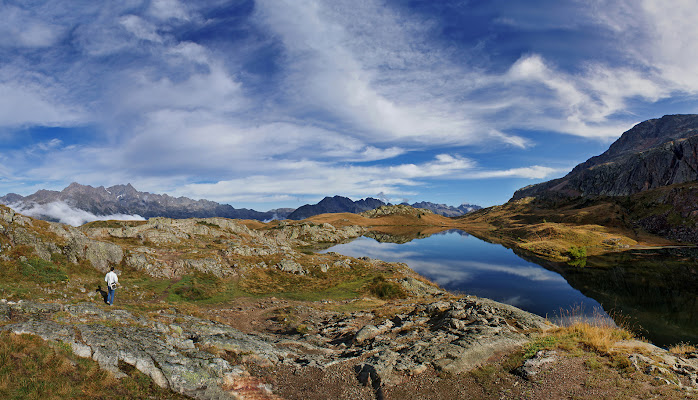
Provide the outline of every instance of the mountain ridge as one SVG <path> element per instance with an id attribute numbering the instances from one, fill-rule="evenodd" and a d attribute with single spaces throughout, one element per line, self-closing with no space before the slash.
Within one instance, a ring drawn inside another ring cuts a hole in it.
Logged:
<path id="1" fill-rule="evenodd" d="M 37 218 L 56 222 L 60 219 L 53 213 L 40 208 L 55 203 L 63 203 L 74 209 L 86 212 L 96 216 L 112 216 L 116 219 L 138 216 L 145 218 L 162 217 L 179 219 L 190 218 L 206 218 L 219 217 L 235 219 L 250 219 L 262 221 L 277 219 L 286 219 L 299 220 L 326 213 L 339 213 L 344 212 L 359 213 L 377 208 L 389 204 L 371 197 L 354 201 L 346 197 L 337 195 L 325 198 L 316 204 L 307 204 L 296 209 L 290 208 L 279 208 L 262 212 L 251 209 L 237 208 L 205 199 L 195 200 L 185 197 L 174 197 L 167 194 L 156 194 L 139 191 L 129 183 L 106 187 L 102 186 L 94 187 L 73 182 L 61 191 L 42 189 L 26 197 L 12 192 L 0 197 L 0 203 L 15 207 L 19 211 Z M 429 202 L 417 202 L 411 207 L 428 209 L 438 214 L 449 217 L 459 216 L 481 208 L 477 205 L 463 204 L 457 207 Z"/>
<path id="2" fill-rule="evenodd" d="M 510 200 L 516 200 L 528 197 L 566 197 L 625 196 L 660 187 L 698 180 L 698 114 L 675 114 L 642 122 L 625 132 L 611 145 L 607 151 L 578 165 L 564 177 L 525 187 L 516 191 Z"/>
<path id="3" fill-rule="evenodd" d="M 375 209 L 382 206 L 390 205 L 392 204 L 370 197 L 355 201 L 343 196 L 328 196 L 316 204 L 307 204 L 298 208 L 286 218 L 296 220 L 308 218 L 317 215 L 328 213 L 338 213 L 342 212 L 359 213 Z M 422 201 L 411 204 L 405 202 L 401 205 L 406 205 L 416 208 L 422 208 L 447 217 L 455 217 L 463 215 L 481 208 L 480 206 L 464 203 L 457 207 L 429 202 Z"/>
<path id="4" fill-rule="evenodd" d="M 286 218 L 285 209 L 277 209 L 264 212 L 243 208 L 237 209 L 229 205 L 203 199 L 195 200 L 185 197 L 173 197 L 166 194 L 156 194 L 138 191 L 129 183 L 125 185 L 115 185 L 107 188 L 103 186 L 95 187 L 74 182 L 61 191 L 55 191 L 42 189 L 28 196 L 23 196 L 13 193 L 0 197 L 0 203 L 10 205 L 20 205 L 26 208 L 32 205 L 45 205 L 56 202 L 62 202 L 72 207 L 98 216 L 119 215 L 138 215 L 146 219 L 154 217 L 189 218 L 221 217 L 235 219 L 246 219 L 267 220 L 275 218 Z"/>

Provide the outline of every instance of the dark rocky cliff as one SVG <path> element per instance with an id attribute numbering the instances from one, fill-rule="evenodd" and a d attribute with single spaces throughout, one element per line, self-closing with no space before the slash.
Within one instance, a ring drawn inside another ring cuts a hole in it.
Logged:
<path id="1" fill-rule="evenodd" d="M 512 200 L 528 197 L 625 196 L 660 187 L 698 180 L 698 115 L 668 115 L 658 119 L 652 119 L 641 123 L 627 131 L 602 154 L 592 158 L 577 166 L 568 174 L 562 178 L 522 188 L 513 195 Z"/>

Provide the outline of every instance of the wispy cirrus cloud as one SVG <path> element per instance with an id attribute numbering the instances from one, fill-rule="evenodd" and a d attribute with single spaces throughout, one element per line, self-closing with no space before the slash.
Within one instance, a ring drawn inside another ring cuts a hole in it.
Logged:
<path id="1" fill-rule="evenodd" d="M 238 201 L 250 201 L 254 199 L 259 202 L 276 200 L 277 193 L 285 193 L 291 196 L 310 196 L 319 200 L 329 193 L 343 193 L 344 195 L 358 198 L 381 193 L 386 196 L 395 197 L 414 196 L 417 189 L 433 179 L 470 179 L 519 177 L 528 178 L 544 178 L 560 171 L 541 167 L 524 168 L 515 170 L 499 171 L 495 170 L 483 171 L 474 161 L 458 156 L 440 154 L 434 160 L 419 164 L 408 164 L 381 166 L 337 166 L 333 164 L 313 161 L 282 161 L 270 163 L 265 174 L 256 174 L 237 179 L 223 180 L 213 183 L 193 183 L 182 186 L 175 191 L 176 194 L 193 196 L 197 198 L 219 199 L 232 198 Z"/>

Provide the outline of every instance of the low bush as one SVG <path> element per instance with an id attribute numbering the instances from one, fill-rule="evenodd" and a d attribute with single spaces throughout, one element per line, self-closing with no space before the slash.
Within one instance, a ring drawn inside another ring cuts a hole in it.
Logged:
<path id="1" fill-rule="evenodd" d="M 569 249 L 568 253 L 571 259 L 574 260 L 579 260 L 583 259 L 587 257 L 587 251 L 586 247 L 578 246 L 573 246 Z"/>
<path id="2" fill-rule="evenodd" d="M 394 282 L 388 281 L 382 276 L 375 277 L 369 288 L 370 292 L 377 297 L 381 299 L 388 299 L 405 298 L 406 294 L 403 288 L 398 284 Z"/>
<path id="3" fill-rule="evenodd" d="M 202 225 L 214 228 L 220 228 L 220 226 L 214 223 L 213 223 L 206 221 L 197 221 L 196 223 L 200 225 Z"/>

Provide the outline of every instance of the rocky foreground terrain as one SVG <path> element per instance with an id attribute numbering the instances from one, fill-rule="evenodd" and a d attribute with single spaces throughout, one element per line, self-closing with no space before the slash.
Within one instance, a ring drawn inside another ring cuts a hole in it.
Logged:
<path id="1" fill-rule="evenodd" d="M 325 369 L 336 364 L 344 364 L 356 371 L 357 383 L 367 384 L 378 394 L 384 386 L 398 385 L 406 378 L 433 369 L 453 374 L 470 370 L 481 364 L 496 352 L 514 348 L 528 341 L 529 333 L 547 326 L 546 321 L 516 309 L 485 300 L 467 299 L 405 304 L 413 309 L 376 323 L 377 316 L 369 312 L 341 314 L 327 313 L 323 319 L 309 321 L 308 333 L 288 335 L 261 333 L 245 333 L 226 324 L 183 314 L 174 309 L 166 309 L 145 315 L 136 315 L 125 310 L 105 309 L 89 302 L 65 305 L 56 303 L 42 304 L 26 302 L 0 304 L 0 319 L 10 323 L 1 328 L 17 334 L 27 333 L 41 336 L 45 340 L 62 342 L 70 345 L 78 356 L 91 358 L 118 377 L 125 374 L 118 369 L 120 361 L 130 365 L 147 375 L 158 385 L 195 398 L 244 398 L 255 392 L 257 396 L 272 398 L 274 390 L 252 382 L 250 366 L 282 366 L 301 372 L 307 368 Z"/>
<path id="2" fill-rule="evenodd" d="M 118 379 L 138 370 L 160 387 L 198 399 L 344 399 L 489 398 L 526 397 L 528 393 L 577 393 L 580 389 L 574 379 L 590 372 L 572 360 L 572 348 L 552 349 L 550 344 L 577 335 L 564 333 L 542 318 L 494 301 L 446 293 L 402 264 L 312 252 L 312 248 L 357 237 L 377 227 L 353 225 L 348 218 L 335 217 L 336 225 L 309 221 L 260 223 L 219 218 L 178 220 L 159 218 L 138 222 L 111 221 L 90 223 L 78 228 L 31 219 L 0 206 L 0 331 L 39 336 L 50 343 L 61 343 L 79 357 L 92 359 Z M 618 395 L 618 388 L 642 387 L 644 391 L 679 398 L 694 396 L 698 381 L 698 355 L 693 348 L 678 356 L 644 343 L 617 340 L 616 346 L 628 346 L 613 357 L 635 375 L 618 377 L 618 387 L 597 389 Z M 426 211 L 398 206 L 355 217 L 383 227 L 390 221 L 436 224 L 441 219 Z M 100 283 L 110 265 L 118 269 L 122 286 L 117 292 L 116 307 L 104 305 Z M 552 392 L 539 384 L 560 371 L 575 377 Z M 496 388 L 480 381 L 488 377 L 499 382 Z M 492 363 L 511 366 L 490 373 Z M 524 357 L 520 349 L 544 349 Z M 596 356 L 582 353 L 580 360 L 594 360 Z"/>

